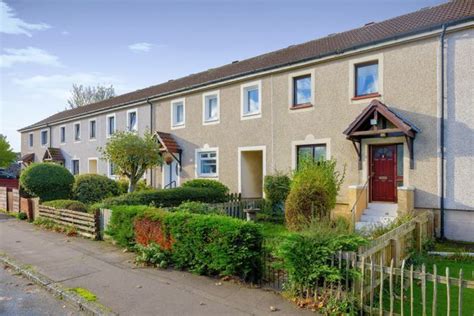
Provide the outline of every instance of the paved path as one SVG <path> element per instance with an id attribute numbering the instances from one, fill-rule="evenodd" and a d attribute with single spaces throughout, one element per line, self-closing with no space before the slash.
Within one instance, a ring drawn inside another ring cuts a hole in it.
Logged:
<path id="1" fill-rule="evenodd" d="M 56 315 L 82 315 L 64 302 L 52 296 L 42 288 L 32 283 L 20 275 L 16 275 L 13 271 L 7 268 L 0 268 L 0 315 L 9 315 L 26 316 L 33 315 L 37 316 Z"/>
<path id="2" fill-rule="evenodd" d="M 13 219 L 7 219 L 5 215 L 0 214 L 0 251 L 20 263 L 32 265 L 38 272 L 67 287 L 83 287 L 96 294 L 100 303 L 123 315 L 294 315 L 315 315 L 310 312 L 297 309 L 294 305 L 274 293 L 242 286 L 229 282 L 220 282 L 214 279 L 178 271 L 135 267 L 133 263 L 133 254 L 123 252 L 116 247 L 104 242 L 93 241 L 80 238 L 69 238 L 61 234 L 41 230 L 33 225 Z M 276 307 L 279 311 L 271 312 L 270 306 Z"/>

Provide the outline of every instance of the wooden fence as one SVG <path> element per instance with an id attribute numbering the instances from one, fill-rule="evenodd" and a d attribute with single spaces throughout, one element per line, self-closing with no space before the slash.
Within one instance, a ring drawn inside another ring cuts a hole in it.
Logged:
<path id="1" fill-rule="evenodd" d="M 434 235 L 434 217 L 432 213 L 427 211 L 415 217 L 411 220 L 401 225 L 372 241 L 368 244 L 360 248 L 358 252 L 361 257 L 370 257 L 377 258 L 379 264 L 389 265 L 392 259 L 396 267 L 400 266 L 403 259 L 408 258 L 410 250 L 422 251 L 423 240 L 431 239 Z"/>
<path id="2" fill-rule="evenodd" d="M 58 209 L 41 205 L 39 207 L 39 217 L 41 217 L 52 221 L 60 225 L 68 227 L 72 227 L 76 230 L 79 235 L 89 238 L 96 239 L 100 239 L 100 231 L 99 212 L 92 214 L 81 212 L 64 209 Z"/>
<path id="3" fill-rule="evenodd" d="M 228 202 L 211 204 L 212 207 L 215 207 L 223 210 L 223 212 L 227 215 L 235 218 L 244 219 L 246 218 L 246 214 L 244 211 L 251 208 L 257 208 L 262 209 L 263 199 L 254 199 L 242 198 L 240 194 L 235 193 L 229 195 L 229 199 Z"/>

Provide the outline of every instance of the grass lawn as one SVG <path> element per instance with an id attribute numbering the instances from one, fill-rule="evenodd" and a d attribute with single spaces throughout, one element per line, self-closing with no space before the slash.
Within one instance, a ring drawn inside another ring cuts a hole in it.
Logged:
<path id="1" fill-rule="evenodd" d="M 459 277 L 459 272 L 462 267 L 463 273 L 463 279 L 470 280 L 474 280 L 474 260 L 467 258 L 453 259 L 434 256 L 427 256 L 422 258 L 421 262 L 425 264 L 427 272 L 432 273 L 434 263 L 437 267 L 438 275 L 445 275 L 446 267 L 449 267 L 449 273 L 450 277 Z M 446 285 L 437 283 L 437 315 L 447 315 L 447 292 Z M 462 315 L 471 316 L 474 314 L 474 289 L 469 289 L 463 288 L 463 306 Z M 416 281 L 414 287 L 414 315 L 422 315 L 422 302 L 421 281 Z M 454 285 L 450 285 L 451 315 L 458 315 L 458 307 L 459 287 Z M 427 315 L 432 315 L 433 293 L 433 282 L 427 281 L 426 289 Z M 406 315 L 410 315 L 410 289 L 409 287 L 404 290 L 404 311 Z M 394 307 L 395 313 L 400 313 L 400 287 L 398 283 Z M 385 282 L 387 286 L 384 296 L 384 309 L 388 311 L 390 306 L 388 284 Z"/>
<path id="2" fill-rule="evenodd" d="M 466 242 L 465 242 L 464 242 L 442 241 L 444 242 L 438 242 L 435 244 L 434 251 L 447 252 L 474 252 L 474 243 Z"/>
<path id="3" fill-rule="evenodd" d="M 284 224 L 280 224 L 265 222 L 261 222 L 258 224 L 262 225 L 262 231 L 267 249 L 272 250 L 276 249 L 276 248 L 283 239 L 284 238 L 281 238 L 286 236 L 291 233 L 287 230 L 287 229 Z"/>

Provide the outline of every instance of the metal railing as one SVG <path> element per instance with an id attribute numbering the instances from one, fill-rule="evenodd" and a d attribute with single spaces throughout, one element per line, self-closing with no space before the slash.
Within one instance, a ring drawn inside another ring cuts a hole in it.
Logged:
<path id="1" fill-rule="evenodd" d="M 350 211 L 351 215 L 351 219 L 352 229 L 355 230 L 355 209 L 360 199 L 368 186 L 369 182 L 372 177 L 372 174 L 370 174 L 367 178 L 364 185 L 363 186 L 361 191 L 358 195 Z"/>

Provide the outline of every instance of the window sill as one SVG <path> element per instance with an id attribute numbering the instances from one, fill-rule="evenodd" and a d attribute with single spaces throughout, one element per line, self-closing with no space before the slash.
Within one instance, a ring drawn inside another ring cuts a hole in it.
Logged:
<path id="1" fill-rule="evenodd" d="M 353 101 L 367 99 L 372 98 L 376 98 L 381 97 L 381 94 L 379 93 L 373 93 L 369 94 L 360 96 L 356 96 L 351 99 Z"/>
<path id="2" fill-rule="evenodd" d="M 252 113 L 248 113 L 241 115 L 241 120 L 245 120 L 261 118 L 261 112 L 254 112 Z"/>
<path id="3" fill-rule="evenodd" d="M 309 108 L 313 107 L 313 104 L 311 103 L 303 103 L 305 104 L 300 104 L 294 105 L 290 107 L 290 110 L 295 110 Z"/>

